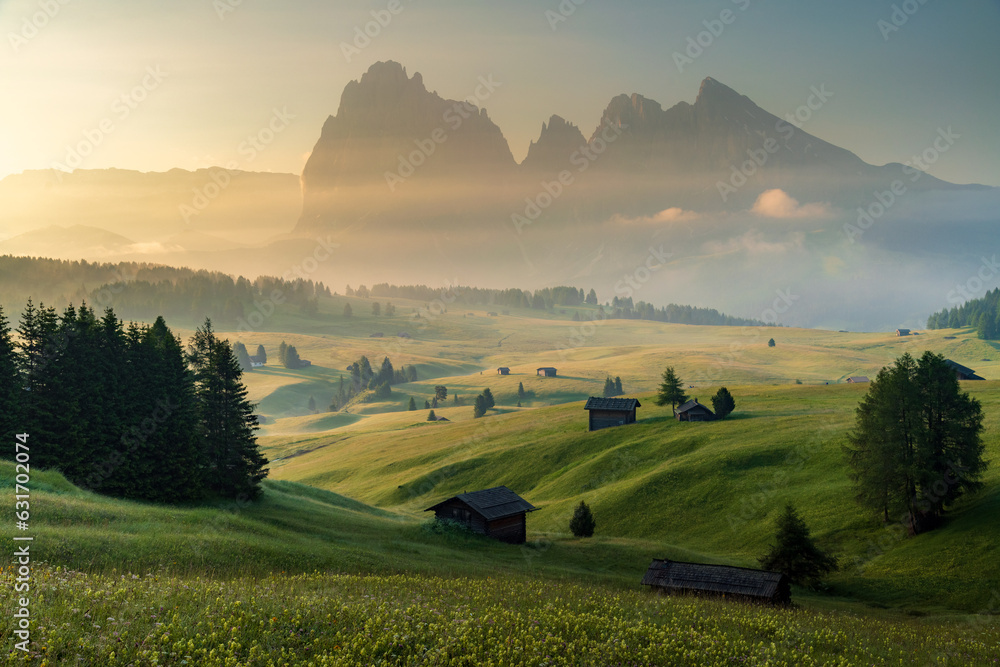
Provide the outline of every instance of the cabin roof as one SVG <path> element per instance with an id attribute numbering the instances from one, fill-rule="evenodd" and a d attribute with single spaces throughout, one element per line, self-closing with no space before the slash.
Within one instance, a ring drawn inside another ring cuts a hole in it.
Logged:
<path id="1" fill-rule="evenodd" d="M 957 363 L 949 359 L 945 359 L 945 363 L 955 371 L 960 373 L 964 375 L 973 376 L 975 375 L 975 371 L 972 369 Z"/>
<path id="2" fill-rule="evenodd" d="M 551 370 L 553 371 L 558 370 L 554 367 L 540 367 L 536 369 L 537 371 L 546 370 Z"/>
<path id="3" fill-rule="evenodd" d="M 584 407 L 585 411 L 586 410 L 632 411 L 641 406 L 641 404 L 637 399 L 631 398 L 611 398 L 589 397 Z"/>
<path id="4" fill-rule="evenodd" d="M 779 588 L 785 575 L 781 573 L 729 566 L 672 561 L 668 559 L 654 559 L 648 569 L 641 583 L 645 585 L 672 589 L 757 597 L 772 598 L 779 593 Z"/>
<path id="5" fill-rule="evenodd" d="M 697 399 L 695 398 L 681 405 L 676 408 L 676 413 L 679 413 L 691 411 L 697 408 L 699 408 L 704 411 L 711 412 L 711 411 L 708 407 L 704 405 L 699 403 Z"/>
<path id="6" fill-rule="evenodd" d="M 537 509 L 504 485 L 493 488 L 460 494 L 447 499 L 425 510 L 432 511 L 453 500 L 459 500 L 480 514 L 487 520 L 494 520 L 512 516 Z"/>
<path id="7" fill-rule="evenodd" d="M 871 380 L 866 376 L 852 376 L 847 379 L 848 382 L 857 383 L 867 383 Z"/>

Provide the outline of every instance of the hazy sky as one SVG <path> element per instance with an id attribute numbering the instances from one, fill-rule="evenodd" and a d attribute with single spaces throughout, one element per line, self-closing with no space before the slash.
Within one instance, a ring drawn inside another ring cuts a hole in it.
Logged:
<path id="1" fill-rule="evenodd" d="M 116 167 L 146 171 L 192 169 L 235 161 L 242 170 L 300 172 L 327 116 L 336 113 L 342 88 L 376 61 L 391 59 L 422 73 L 427 87 L 450 99 L 473 95 L 482 76 L 501 84 L 482 102 L 520 160 L 550 114 L 560 114 L 590 135 L 612 95 L 638 92 L 667 106 L 695 99 L 701 79 L 711 75 L 781 117 L 809 101 L 811 86 L 832 92 L 802 127 L 874 164 L 907 160 L 932 146 L 940 127 L 961 137 L 928 170 L 946 180 L 1000 185 L 1000 3 L 996 0 L 841 0 L 834 2 L 779 0 L 645 1 L 576 0 L 504 1 L 376 0 L 372 1 L 178 0 L 168 3 L 149 0 L 0 0 L 0 91 L 0 176 L 59 163 L 86 168 Z M 375 36 L 355 54 L 342 52 L 368 24 Z M 242 142 L 271 126 L 262 133 L 256 148 Z M 374 25 L 372 12 L 380 13 L 385 26 Z M 691 38 L 703 45 L 687 53 Z M 691 59 L 679 65 L 675 52 Z"/>

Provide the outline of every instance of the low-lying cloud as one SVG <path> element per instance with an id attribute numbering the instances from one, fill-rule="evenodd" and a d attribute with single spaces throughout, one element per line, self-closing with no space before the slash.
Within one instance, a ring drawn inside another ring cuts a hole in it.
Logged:
<path id="1" fill-rule="evenodd" d="M 771 189 L 764 192 L 758 197 L 751 210 L 756 216 L 783 219 L 820 218 L 828 218 L 834 213 L 831 204 L 821 203 L 813 203 L 801 204 L 782 189 Z"/>

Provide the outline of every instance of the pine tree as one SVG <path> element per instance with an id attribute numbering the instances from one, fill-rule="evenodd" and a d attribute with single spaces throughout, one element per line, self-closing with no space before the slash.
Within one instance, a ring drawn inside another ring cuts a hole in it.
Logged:
<path id="1" fill-rule="evenodd" d="M 517 395 L 519 399 L 524 399 L 526 395 L 526 394 L 525 390 L 523 386 L 523 382 L 519 382 L 518 390 L 517 391 Z"/>
<path id="2" fill-rule="evenodd" d="M 430 402 L 429 400 L 425 400 L 424 410 L 425 409 L 429 409 L 432 407 Z"/>
<path id="3" fill-rule="evenodd" d="M 577 537 L 592 537 L 596 526 L 596 522 L 588 505 L 582 500 L 575 510 L 569 526 L 572 533 Z"/>
<path id="4" fill-rule="evenodd" d="M 0 308 L 0 437 L 4 443 L 12 443 L 15 439 L 15 434 L 24 432 L 25 426 L 22 420 L 22 396 L 24 392 L 19 371 L 17 352 L 12 336 L 10 327 L 1 306 Z"/>
<path id="5" fill-rule="evenodd" d="M 621 379 L 619 376 L 616 376 L 615 381 L 615 396 L 619 396 L 623 394 L 623 387 Z"/>
<path id="6" fill-rule="evenodd" d="M 431 401 L 431 407 L 433 408 L 437 408 L 438 406 L 438 400 L 436 396 L 434 396 Z"/>
<path id="7" fill-rule="evenodd" d="M 133 389 L 130 393 L 129 409 L 135 416 L 131 427 L 121 441 L 125 447 L 126 461 L 121 475 L 111 475 L 101 489 L 103 493 L 156 502 L 187 502 L 204 496 L 206 455 L 202 447 L 203 441 L 193 374 L 188 367 L 181 341 L 170 331 L 162 317 L 158 317 L 151 327 L 130 327 L 127 336 L 127 356 L 130 366 L 129 381 Z M 111 330 L 112 322 L 106 317 L 106 330 Z"/>
<path id="8" fill-rule="evenodd" d="M 717 419 L 723 419 L 731 413 L 735 408 L 735 402 L 733 397 L 726 387 L 721 387 L 712 399 L 713 410 Z"/>
<path id="9" fill-rule="evenodd" d="M 255 499 L 261 492 L 260 483 L 267 474 L 267 460 L 259 451 L 255 434 L 258 422 L 251 403 L 247 399 L 247 390 L 241 381 L 242 373 L 228 341 L 219 340 L 215 335 L 210 320 L 206 319 L 205 324 L 196 331 L 189 348 L 189 360 L 194 369 L 208 470 L 207 481 L 211 490 L 222 497 Z"/>
<path id="10" fill-rule="evenodd" d="M 256 353 L 255 355 L 263 365 L 267 363 L 267 356 L 266 351 L 263 345 L 259 344 L 257 347 Z"/>
<path id="11" fill-rule="evenodd" d="M 437 421 L 437 418 L 433 409 L 431 409 L 428 415 L 427 421 L 432 422 Z"/>
<path id="12" fill-rule="evenodd" d="M 406 369 L 407 382 L 414 382 L 418 380 L 416 367 L 410 364 Z"/>
<path id="13" fill-rule="evenodd" d="M 761 566 L 766 570 L 784 573 L 794 583 L 802 585 L 817 585 L 824 574 L 838 570 L 837 561 L 833 556 L 819 549 L 811 537 L 810 532 L 804 521 L 797 514 L 793 506 L 789 504 L 777 522 L 776 544 L 771 547 L 770 551 L 759 559 Z"/>
<path id="14" fill-rule="evenodd" d="M 483 394 L 479 394 L 476 398 L 474 404 L 474 418 L 479 418 L 485 415 L 488 408 L 486 406 L 486 400 Z"/>
<path id="15" fill-rule="evenodd" d="M 285 341 L 281 341 L 278 352 L 278 363 L 287 368 L 287 354 L 288 346 Z"/>
<path id="16" fill-rule="evenodd" d="M 377 302 L 372 302 L 372 315 L 376 317 L 381 316 L 381 305 Z"/>
<path id="17" fill-rule="evenodd" d="M 587 295 L 585 301 L 588 304 L 593 305 L 597 305 L 598 301 L 596 293 L 594 289 L 591 289 Z"/>
<path id="18" fill-rule="evenodd" d="M 663 406 L 670 403 L 673 409 L 679 404 L 682 404 L 689 399 L 683 390 L 683 383 L 675 374 L 673 367 L 669 367 L 662 373 L 662 380 L 656 400 L 656 405 Z"/>
<path id="19" fill-rule="evenodd" d="M 604 385 L 603 390 L 603 397 L 611 397 L 615 395 L 615 390 L 614 381 L 607 375 Z"/>
<path id="20" fill-rule="evenodd" d="M 446 386 L 442 385 L 437 385 L 434 387 L 435 391 L 435 396 L 438 400 L 442 401 L 447 398 L 447 390 Z"/>
<path id="21" fill-rule="evenodd" d="M 775 347 L 776 345 L 775 340 L 772 338 L 770 338 L 768 342 L 768 347 Z"/>
<path id="22" fill-rule="evenodd" d="M 482 394 L 484 398 L 486 409 L 493 409 L 495 406 L 495 399 L 490 389 L 487 388 L 483 390 Z"/>
<path id="23" fill-rule="evenodd" d="M 408 406 L 408 410 L 411 411 L 416 411 L 417 407 L 415 399 L 412 395 L 409 400 Z"/>
<path id="24" fill-rule="evenodd" d="M 343 317 L 348 318 L 352 317 L 353 312 L 351 307 L 349 303 L 347 303 L 344 308 L 343 311 Z"/>

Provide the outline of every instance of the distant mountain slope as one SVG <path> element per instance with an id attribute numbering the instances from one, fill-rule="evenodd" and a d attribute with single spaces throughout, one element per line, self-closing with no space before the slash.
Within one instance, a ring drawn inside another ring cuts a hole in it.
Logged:
<path id="1" fill-rule="evenodd" d="M 142 243 L 157 242 L 190 229 L 216 235 L 238 243 L 260 242 L 291 229 L 301 202 L 299 180 L 295 175 L 247 172 L 214 167 L 195 171 L 176 169 L 165 172 L 140 172 L 120 169 L 82 170 L 66 173 L 54 169 L 25 171 L 0 180 L 0 235 L 9 236 L 54 225 L 68 226 L 77 225 L 100 228 Z"/>

